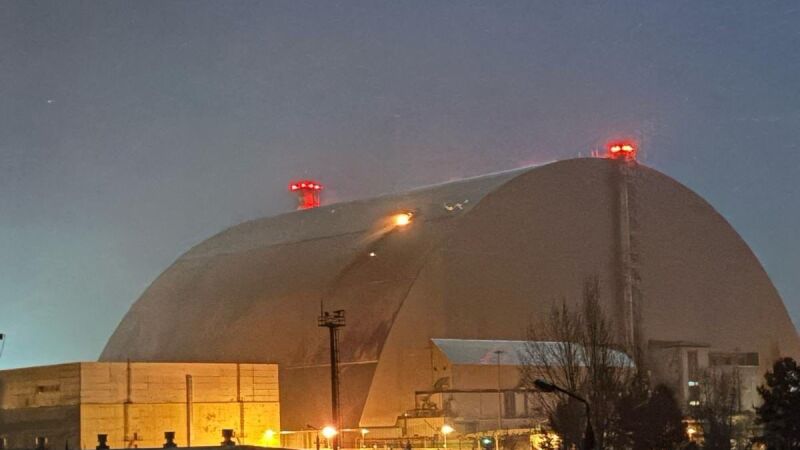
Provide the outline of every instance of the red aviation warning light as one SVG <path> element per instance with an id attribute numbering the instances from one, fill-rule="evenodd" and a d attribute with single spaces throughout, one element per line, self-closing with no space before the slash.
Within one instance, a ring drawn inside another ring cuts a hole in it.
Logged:
<path id="1" fill-rule="evenodd" d="M 609 158 L 614 159 L 630 161 L 636 159 L 637 148 L 635 144 L 631 142 L 613 142 L 607 145 L 607 154 Z"/>
<path id="2" fill-rule="evenodd" d="M 320 206 L 320 192 L 324 187 L 318 182 L 311 180 L 300 180 L 289 184 L 289 191 L 297 194 L 298 198 L 298 209 L 307 209 Z"/>

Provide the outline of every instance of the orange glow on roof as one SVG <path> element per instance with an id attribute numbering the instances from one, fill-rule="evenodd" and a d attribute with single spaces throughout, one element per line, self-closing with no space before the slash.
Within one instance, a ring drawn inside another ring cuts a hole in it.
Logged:
<path id="1" fill-rule="evenodd" d="M 409 212 L 403 212 L 405 213 L 400 213 L 393 216 L 392 220 L 395 226 L 405 226 L 409 224 L 412 220 L 413 214 Z"/>

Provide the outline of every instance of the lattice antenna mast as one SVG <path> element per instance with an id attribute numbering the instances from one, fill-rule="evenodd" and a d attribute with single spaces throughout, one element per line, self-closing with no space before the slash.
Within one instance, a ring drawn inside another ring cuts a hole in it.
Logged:
<path id="1" fill-rule="evenodd" d="M 631 173 L 636 161 L 638 149 L 635 143 L 628 142 L 614 142 L 607 145 L 607 157 L 619 161 L 618 188 L 618 203 L 619 243 L 622 289 L 622 305 L 625 327 L 624 333 L 625 342 L 630 352 L 635 356 L 638 352 L 638 306 L 636 301 L 637 279 L 633 265 L 633 254 L 630 183 Z"/>
<path id="2" fill-rule="evenodd" d="M 331 379 L 331 395 L 332 419 L 336 428 L 336 432 L 332 438 L 332 450 L 339 450 L 340 446 L 340 439 L 342 428 L 339 399 L 339 372 L 338 368 L 339 358 L 338 335 L 339 328 L 345 327 L 345 310 L 336 310 L 332 312 L 323 311 L 318 318 L 318 326 L 328 328 L 330 341 Z"/>

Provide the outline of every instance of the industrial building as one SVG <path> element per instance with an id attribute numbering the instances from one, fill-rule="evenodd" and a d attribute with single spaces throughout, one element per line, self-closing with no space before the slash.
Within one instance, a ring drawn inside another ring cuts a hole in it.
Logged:
<path id="1" fill-rule="evenodd" d="M 339 336 L 342 431 L 348 447 L 381 437 L 438 439 L 438 424 L 452 423 L 459 435 L 538 424 L 519 388 L 515 342 L 525 341 L 528 326 L 546 315 L 554 301 L 579 302 L 586 277 L 599 277 L 603 307 L 615 318 L 621 342 L 643 349 L 657 381 L 673 384 L 686 402 L 691 401 L 690 383 L 696 371 L 712 365 L 742 365 L 759 377 L 779 355 L 800 356 L 800 340 L 780 297 L 755 255 L 725 219 L 698 195 L 671 178 L 620 154 L 633 150 L 618 145 L 609 158 L 579 158 L 462 180 L 385 196 L 317 207 L 320 191 L 306 194 L 307 209 L 244 223 L 224 231 L 191 249 L 161 274 L 130 309 L 103 350 L 100 361 L 276 362 L 280 372 L 281 424 L 285 445 L 312 446 L 303 433 L 331 424 L 329 336 L 317 323 L 320 312 L 346 310 L 346 323 Z M 479 399 L 458 398 L 470 388 Z"/>
<path id="2" fill-rule="evenodd" d="M 84 362 L 0 371 L 0 437 L 4 448 L 33 448 L 40 447 L 70 449 L 96 448 L 99 434 L 105 435 L 110 448 L 161 448 L 165 442 L 165 432 L 174 432 L 174 443 L 180 446 L 218 446 L 222 440 L 222 430 L 231 429 L 238 444 L 279 446 L 280 416 L 277 366 L 272 364 L 160 363 L 130 363 Z"/>

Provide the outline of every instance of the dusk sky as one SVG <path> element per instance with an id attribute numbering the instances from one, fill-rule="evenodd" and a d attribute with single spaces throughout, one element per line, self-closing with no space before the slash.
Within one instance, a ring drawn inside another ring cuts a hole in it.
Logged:
<path id="1" fill-rule="evenodd" d="M 677 179 L 707 199 L 748 242 L 777 287 L 796 325 L 800 321 L 800 5 L 796 1 L 543 2 L 371 1 L 177 1 L 153 2 L 5 1 L 0 4 L 0 331 L 7 336 L 0 368 L 96 359 L 109 336 L 137 297 L 178 256 L 211 235 L 245 220 L 291 211 L 296 201 L 285 190 L 292 177 L 312 177 L 326 183 L 325 202 L 360 198 L 483 173 L 586 155 L 612 137 L 631 136 L 642 142 L 641 161 Z"/>

